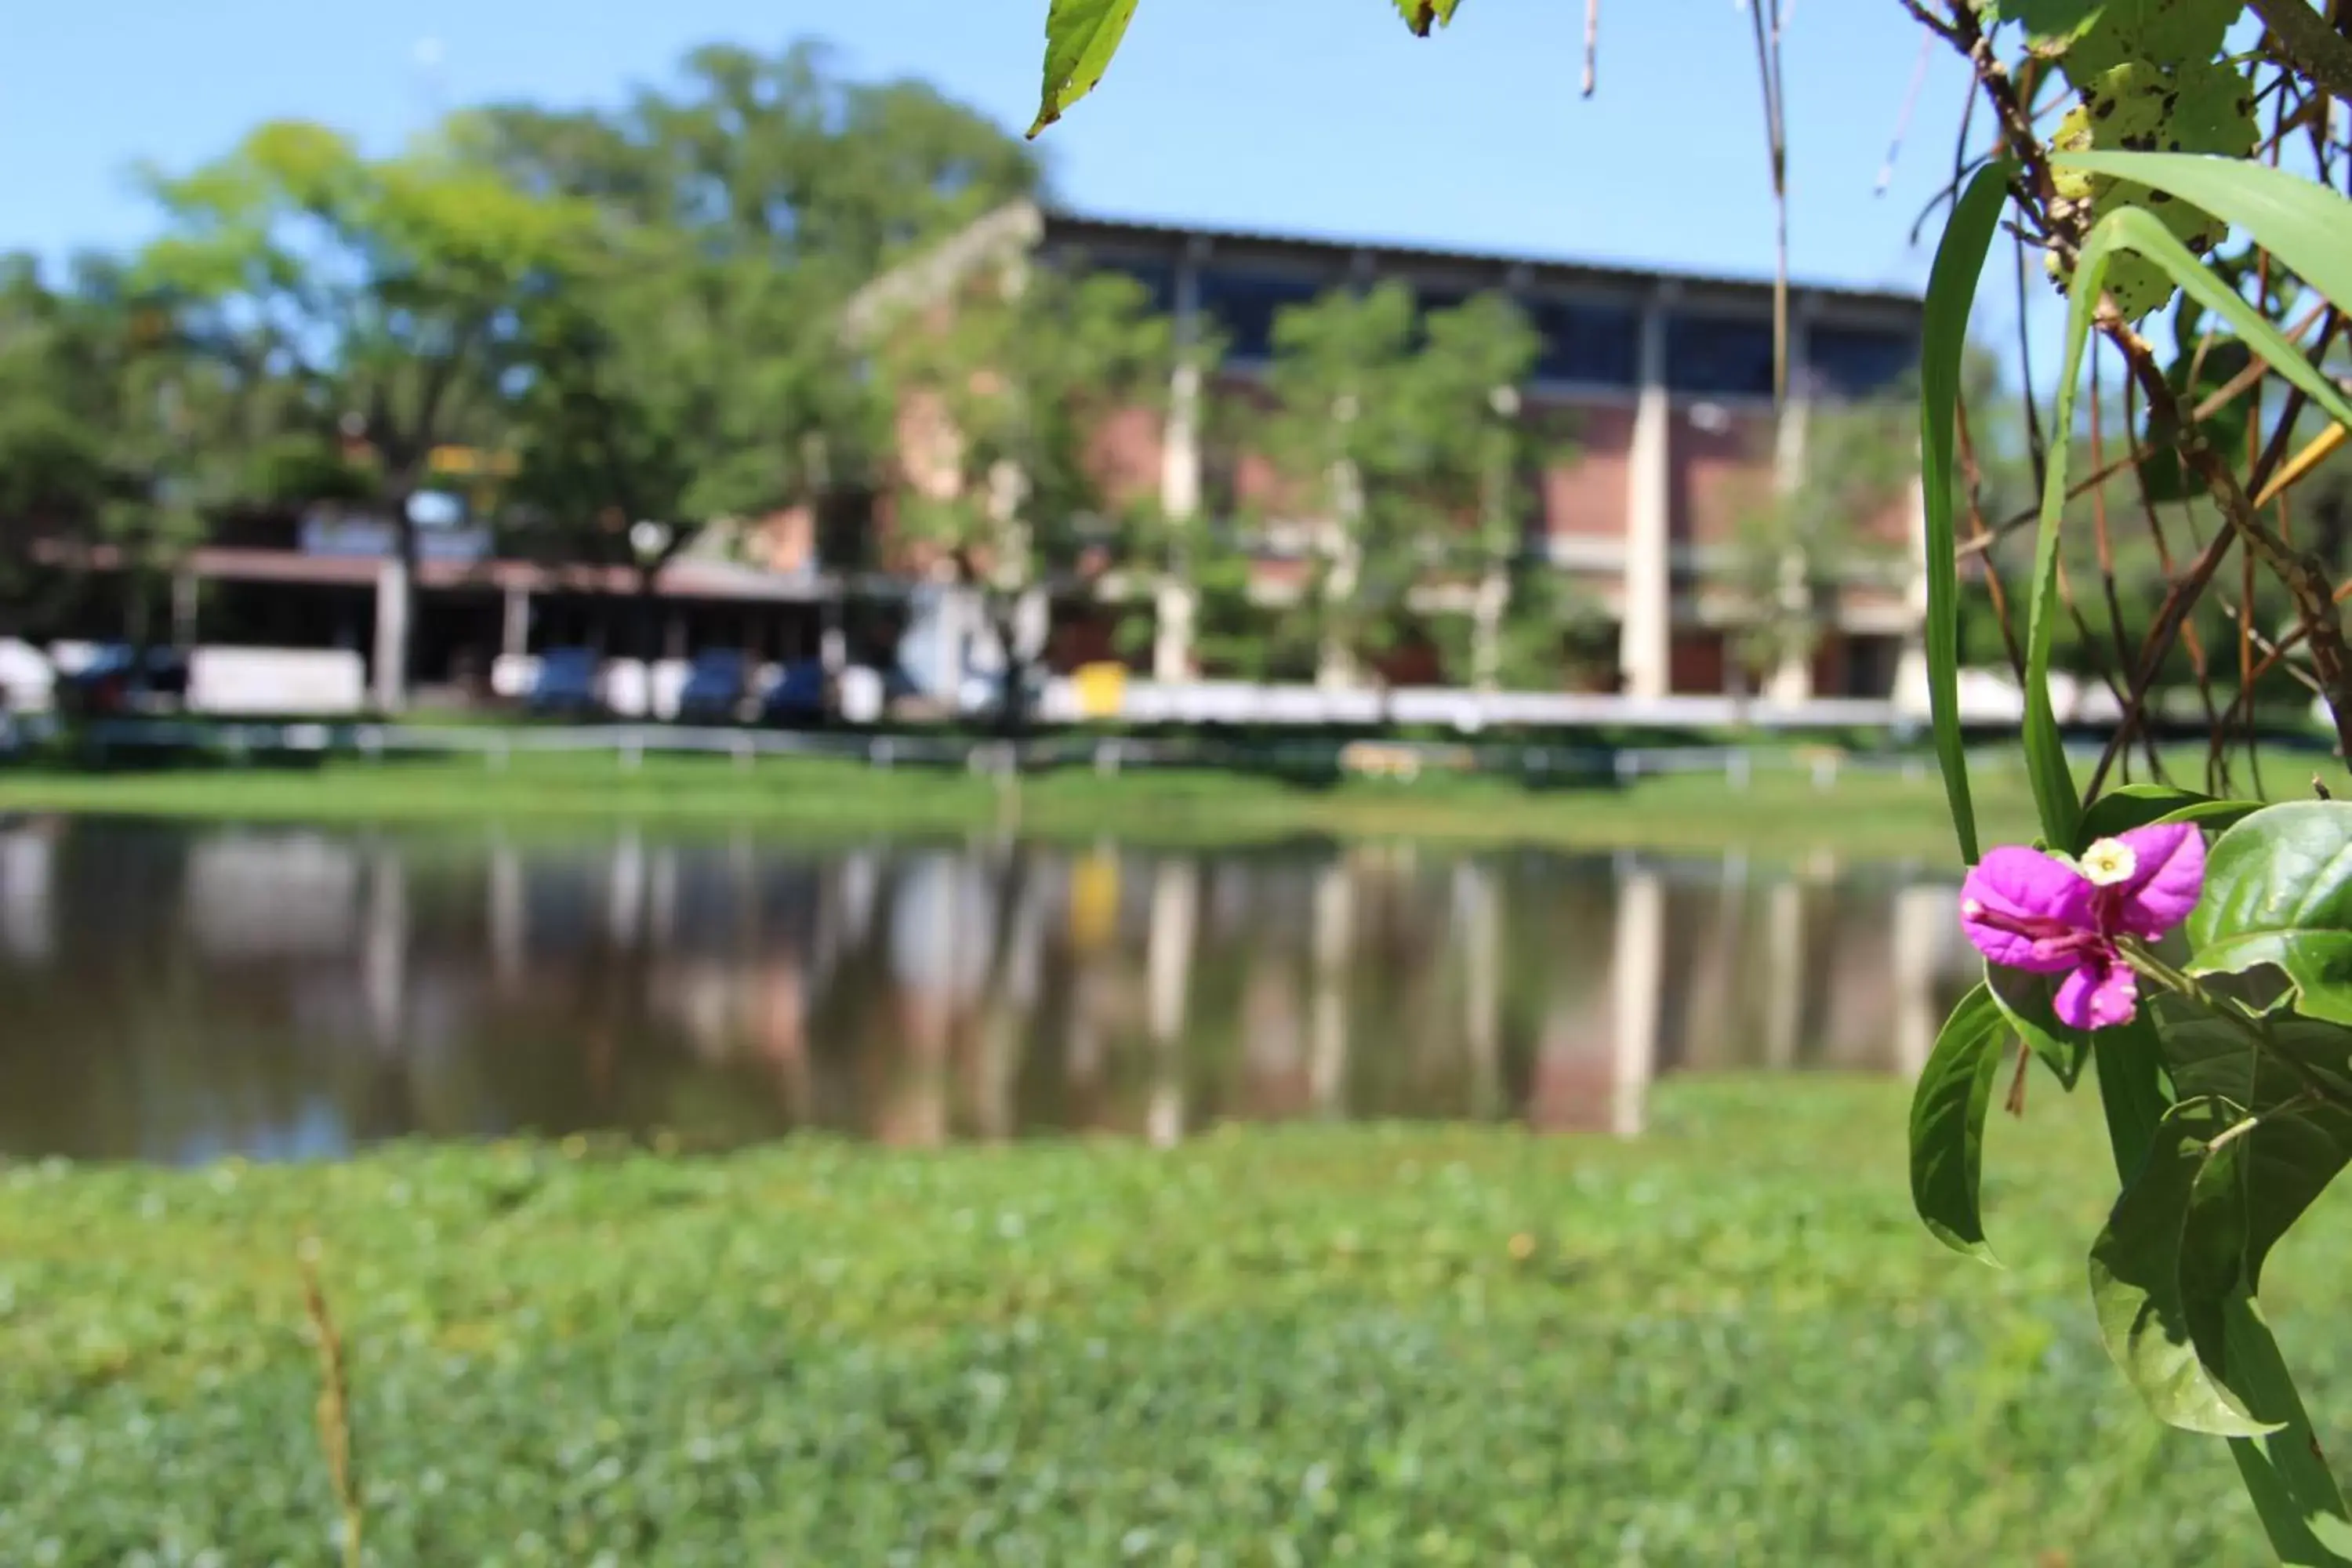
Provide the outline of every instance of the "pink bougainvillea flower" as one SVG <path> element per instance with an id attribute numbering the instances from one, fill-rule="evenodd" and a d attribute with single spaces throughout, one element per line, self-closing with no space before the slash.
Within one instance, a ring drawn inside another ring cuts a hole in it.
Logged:
<path id="1" fill-rule="evenodd" d="M 2005 846 L 1990 851 L 1964 881 L 1960 909 L 1963 927 L 1972 944 L 1995 964 L 2035 973 L 2065 975 L 2053 1000 L 2057 1018 L 2075 1028 L 2094 1029 L 2127 1021 L 2137 1010 L 2136 975 L 2117 949 L 2120 936 L 2156 940 L 2181 922 L 2198 901 L 2205 873 L 2205 846 L 2193 824 L 2143 826 L 2092 844 L 2074 863 L 2029 848 Z"/>

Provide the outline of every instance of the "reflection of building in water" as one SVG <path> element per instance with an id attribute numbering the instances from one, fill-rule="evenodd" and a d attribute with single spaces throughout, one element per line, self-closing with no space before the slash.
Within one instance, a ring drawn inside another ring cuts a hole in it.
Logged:
<path id="1" fill-rule="evenodd" d="M 1503 982 L 1502 901 L 1495 871 L 1488 864 L 1466 858 L 1456 864 L 1452 879 L 1454 942 L 1461 954 L 1464 973 L 1462 1037 L 1467 1073 L 1467 1109 L 1473 1118 L 1492 1118 L 1500 1109 L 1501 996 Z"/>
<path id="2" fill-rule="evenodd" d="M 1298 968 L 1293 957 L 1276 949 L 1271 942 L 1259 942 L 1250 949 L 1242 1001 L 1244 1089 L 1238 1109 L 1244 1117 L 1256 1121 L 1299 1115 L 1312 1100 L 1302 1019 Z"/>
<path id="3" fill-rule="evenodd" d="M 54 882 L 56 836 L 53 824 L 32 820 L 0 831 L 0 950 L 17 962 L 35 965 L 51 961 L 56 951 Z"/>
<path id="4" fill-rule="evenodd" d="M 380 845 L 370 858 L 367 895 L 362 929 L 361 994 L 373 1035 L 379 1049 L 391 1053 L 401 1044 L 403 1006 L 407 981 L 409 930 L 405 862 L 394 847 Z"/>
<path id="5" fill-rule="evenodd" d="M 530 947 L 529 902 L 520 855 L 502 832 L 493 836 L 488 848 L 488 921 L 493 976 L 500 991 L 510 994 L 522 985 Z"/>
<path id="6" fill-rule="evenodd" d="M 892 889 L 889 945 L 901 1049 L 876 1066 L 882 1081 L 875 1104 L 875 1135 L 887 1142 L 926 1146 L 944 1141 L 948 1128 L 948 1062 L 955 1026 L 980 1000 L 994 940 L 995 911 L 987 870 L 977 859 L 944 851 L 925 851 L 909 858 Z"/>
<path id="7" fill-rule="evenodd" d="M 1196 935 L 1200 872 L 1196 862 L 1189 857 L 1167 856 L 1155 863 L 1147 939 L 1147 1024 L 1152 1056 L 1152 1069 L 1145 1127 L 1151 1142 L 1165 1148 L 1181 1138 L 1185 1126 L 1183 1039 Z"/>
<path id="8" fill-rule="evenodd" d="M 1311 933 L 1312 975 L 1310 1056 L 1308 1065 L 1309 1102 L 1319 1116 L 1344 1115 L 1349 1047 L 1346 989 L 1355 935 L 1354 882 L 1349 863 L 1344 855 L 1321 867 L 1315 877 Z"/>
<path id="9" fill-rule="evenodd" d="M 1639 1131 L 1645 1112 L 1647 1089 L 1657 1062 L 1665 953 L 1665 890 L 1660 874 L 1627 859 L 1618 880 L 1604 984 L 1565 960 L 1553 969 L 1528 1098 L 1528 1121 L 1538 1131 L 1612 1131 L 1622 1135 Z"/>
<path id="10" fill-rule="evenodd" d="M 236 833 L 199 837 L 187 851 L 182 905 L 183 918 L 198 951 L 209 959 L 231 961 L 337 954 L 351 951 L 357 938 L 361 858 L 353 842 L 316 833 Z"/>

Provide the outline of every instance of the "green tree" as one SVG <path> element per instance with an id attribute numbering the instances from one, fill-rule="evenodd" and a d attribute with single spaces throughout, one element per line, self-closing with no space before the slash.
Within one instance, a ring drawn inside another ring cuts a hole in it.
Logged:
<path id="1" fill-rule="evenodd" d="M 1915 405 L 1898 400 L 1875 398 L 1853 402 L 1826 401 L 1781 417 L 1801 420 L 1801 449 L 1785 454 L 1794 469 L 1767 500 L 1738 517 L 1726 580 L 1738 595 L 1742 621 L 1734 640 L 1734 669 L 1744 691 L 1758 678 L 1810 663 L 1830 623 L 1839 594 L 1851 579 L 1898 572 L 1906 556 L 1879 527 L 1916 481 Z"/>
<path id="2" fill-rule="evenodd" d="M 1270 544 L 1304 549 L 1312 564 L 1297 612 L 1286 618 L 1314 637 L 1317 681 L 1329 688 L 1352 685 L 1361 663 L 1387 654 L 1411 622 L 1410 592 L 1421 578 L 1427 513 L 1414 487 L 1391 481 L 1417 477 L 1429 454 L 1416 426 L 1414 361 L 1418 315 L 1411 289 L 1392 280 L 1363 292 L 1335 290 L 1307 305 L 1286 308 L 1276 316 L 1267 384 L 1275 404 L 1256 443 L 1282 481 L 1278 501 L 1255 519 Z"/>
<path id="3" fill-rule="evenodd" d="M 184 300 L 183 327 L 228 365 L 254 363 L 298 389 L 279 433 L 314 444 L 323 417 L 366 450 L 364 501 L 392 530 L 394 574 L 379 629 L 374 687 L 379 706 L 393 710 L 404 701 L 410 642 L 408 602 L 420 545 L 410 503 L 426 487 L 435 449 L 454 442 L 488 442 L 499 434 L 498 381 L 520 367 L 522 311 L 562 285 L 564 266 L 589 228 L 593 214 L 567 199 L 531 193 L 438 145 L 385 160 L 366 157 L 342 134 L 309 122 L 283 121 L 261 126 L 227 154 L 185 175 L 152 181 L 170 228 L 142 257 L 143 276 Z"/>
<path id="4" fill-rule="evenodd" d="M 1105 272 L 1072 276 L 1021 258 L 968 276 L 950 298 L 874 322 L 876 362 L 898 420 L 898 453 L 893 511 L 908 544 L 931 563 L 977 611 L 1006 663 L 1005 725 L 1022 724 L 1026 677 L 1041 651 L 1043 593 L 1092 546 L 1111 557 L 1155 507 L 1153 498 L 1123 494 L 1106 463 L 1100 437 L 1110 416 L 1160 407 L 1173 363 L 1171 323 L 1151 310 L 1147 292 L 1132 279 Z"/>
<path id="5" fill-rule="evenodd" d="M 862 493 L 879 453 L 880 407 L 845 343 L 841 311 L 853 292 L 896 258 L 1039 185 L 1036 160 L 985 117 L 916 81 L 847 81 L 819 46 L 801 42 L 772 57 L 723 46 L 688 54 L 675 86 L 642 90 L 620 111 L 558 111 L 524 104 L 497 106 L 462 116 L 454 134 L 468 156 L 524 190 L 592 205 L 603 220 L 562 291 L 538 300 L 523 317 L 532 363 L 513 405 L 525 460 L 519 488 L 545 548 L 579 550 L 638 567 L 644 585 L 709 521 Z M 669 525 L 662 544 L 646 552 L 629 547 L 627 524 L 641 518 Z"/>
<path id="6" fill-rule="evenodd" d="M 1522 393 L 1540 344 L 1521 311 L 1497 295 L 1422 316 L 1407 286 L 1392 281 L 1363 292 L 1336 292 L 1277 318 L 1275 359 L 1267 378 L 1276 408 L 1256 426 L 1256 442 L 1282 479 L 1282 495 L 1260 524 L 1286 523 L 1309 534 L 1314 570 L 1299 610 L 1276 634 L 1279 640 L 1311 626 L 1318 681 L 1341 686 L 1406 637 L 1436 633 L 1439 644 L 1460 643 L 1458 657 L 1478 684 L 1491 689 L 1506 678 L 1542 679 L 1529 658 L 1557 679 L 1560 645 L 1577 617 L 1575 604 L 1527 550 L 1535 491 L 1529 474 L 1560 454 L 1560 437 L 1531 417 Z M 1427 616 L 1421 602 L 1459 589 L 1468 609 Z"/>
<path id="7" fill-rule="evenodd" d="M 1447 616 L 1441 626 L 1468 634 L 1457 654 L 1450 636 L 1440 636 L 1452 668 L 1479 689 L 1558 684 L 1566 642 L 1595 621 L 1596 605 L 1576 593 L 1529 545 L 1540 494 L 1535 476 L 1573 452 L 1559 419 L 1541 419 L 1527 406 L 1524 389 L 1540 351 L 1540 339 L 1521 311 L 1502 295 L 1488 294 L 1425 316 L 1423 343 L 1410 367 L 1413 412 L 1409 426 L 1417 436 L 1427 500 L 1444 526 L 1443 574 L 1450 582 L 1469 578 L 1473 600 L 1467 616 Z"/>
<path id="8" fill-rule="evenodd" d="M 834 295 L 803 273 L 743 258 L 702 256 L 689 237 L 656 230 L 625 233 L 576 263 L 563 290 L 529 304 L 520 315 L 530 360 L 509 409 L 520 467 L 512 494 L 549 550 L 632 566 L 648 594 L 663 567 L 712 521 L 752 519 L 796 505 L 817 507 L 837 471 L 863 475 L 877 414 L 834 329 Z M 650 549 L 632 543 L 630 525 L 644 520 L 662 525 Z"/>

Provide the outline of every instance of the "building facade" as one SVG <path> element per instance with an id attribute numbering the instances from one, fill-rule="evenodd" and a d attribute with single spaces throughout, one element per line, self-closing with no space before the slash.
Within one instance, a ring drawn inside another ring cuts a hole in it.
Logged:
<path id="1" fill-rule="evenodd" d="M 849 306 L 847 327 L 866 331 L 895 310 L 948 298 L 979 267 L 1021 263 L 1115 270 L 1136 279 L 1184 341 L 1212 327 L 1226 351 L 1209 384 L 1179 368 L 1162 412 L 1138 409 L 1108 424 L 1108 466 L 1180 519 L 1263 510 L 1276 485 L 1271 466 L 1246 449 L 1214 451 L 1204 437 L 1206 398 L 1261 395 L 1279 311 L 1337 289 L 1402 279 L 1429 310 L 1497 290 L 1517 302 L 1542 342 L 1524 404 L 1569 417 L 1574 450 L 1533 477 L 1525 552 L 1571 580 L 1607 619 L 1618 690 L 1635 700 L 1748 689 L 1731 650 L 1748 601 L 1726 577 L 1742 514 L 1804 473 L 1807 424 L 1820 405 L 1894 389 L 1913 369 L 1923 308 L 1912 294 L 1796 285 L 1790 293 L 1791 375 L 1785 415 L 1774 408 L 1774 289 L 1764 283 L 1538 259 L 1087 218 L 1022 203 L 1002 209 L 873 282 Z M 415 586 L 409 684 L 486 687 L 491 667 L 559 646 L 675 662 L 706 647 L 740 647 L 764 658 L 886 661 L 921 628 L 938 595 L 876 538 L 889 532 L 887 496 L 853 519 L 790 516 L 712 530 L 664 567 L 651 595 L 628 569 L 500 558 L 488 532 L 461 551 L 428 552 Z M 130 583 L 109 550 L 41 552 L 38 564 L 98 584 L 79 619 L 38 634 L 51 638 L 169 636 L 175 641 L 343 648 L 369 663 L 372 690 L 401 690 L 380 678 L 392 607 L 408 618 L 407 598 L 386 589 L 388 531 L 322 524 L 280 539 L 225 541 L 192 552 L 162 605 L 117 605 L 105 582 Z M 1816 647 L 1769 672 L 1760 693 L 1772 703 L 1924 692 L 1917 649 L 1926 598 L 1916 485 L 1884 516 L 1861 521 L 1883 544 L 1865 560 L 1813 564 Z M 1055 583 L 1041 598 L 1047 662 L 1065 668 L 1107 656 L 1112 639 L 1087 626 L 1108 586 L 1100 580 Z M 1120 614 L 1150 608 L 1156 637 L 1128 660 L 1165 681 L 1202 674 L 1189 655 L 1183 584 L 1125 584 Z M 1298 580 L 1295 557 L 1266 562 L 1272 586 Z"/>
<path id="2" fill-rule="evenodd" d="M 1539 335 L 1542 348 L 1524 398 L 1538 411 L 1569 415 L 1575 450 L 1538 477 L 1527 549 L 1581 585 L 1613 622 L 1621 690 L 1638 698 L 1727 691 L 1737 680 L 1729 645 L 1745 610 L 1724 576 L 1741 513 L 1802 476 L 1809 419 L 1819 405 L 1895 389 L 1916 364 L 1922 302 L 1904 293 L 1798 286 L 1790 290 L 1790 396 L 1785 418 L 1775 412 L 1773 287 L 1760 283 L 1532 259 L 1105 220 L 1057 214 L 1025 204 L 1006 208 L 870 287 L 852 309 L 853 326 L 871 327 L 894 308 L 943 297 L 972 268 L 1024 253 L 1055 266 L 1116 270 L 1136 279 L 1184 341 L 1213 325 L 1226 352 L 1210 388 L 1180 369 L 1163 416 L 1113 421 L 1113 471 L 1158 475 L 1162 508 L 1173 517 L 1214 516 L 1265 500 L 1273 473 L 1246 451 L 1213 455 L 1203 448 L 1203 395 L 1248 395 L 1271 362 L 1276 314 L 1336 289 L 1402 279 L 1433 311 L 1493 291 L 1513 299 Z M 1813 563 L 1813 575 L 1832 585 L 1814 609 L 1824 628 L 1811 658 L 1785 659 L 1764 687 L 1769 700 L 1889 696 L 1916 643 L 1925 603 L 1916 487 L 1884 516 L 1854 521 L 1883 547 L 1850 563 Z M 1155 675 L 1176 679 L 1184 672 L 1181 639 L 1167 636 L 1181 607 L 1162 595 Z"/>

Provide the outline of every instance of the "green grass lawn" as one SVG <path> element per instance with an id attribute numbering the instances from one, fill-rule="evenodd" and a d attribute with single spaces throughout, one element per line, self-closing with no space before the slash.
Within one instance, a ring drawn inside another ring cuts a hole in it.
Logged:
<path id="1" fill-rule="evenodd" d="M 389 1564 L 1468 1563 L 2229 1565 L 2263 1560 L 2224 1448 L 2148 1422 L 2092 1339 L 2082 1256 L 2108 1190 L 2093 1092 L 2067 1101 L 2037 1081 L 2030 1125 L 1994 1128 L 1990 1199 L 1999 1271 L 1937 1249 L 1907 1213 L 1899 1085 L 1788 1078 L 1669 1083 L 1645 1140 L 1541 1139 L 1503 1129 L 1297 1128 L 1216 1133 L 1177 1150 L 1059 1142 L 908 1154 L 803 1140 L 710 1161 L 540 1146 L 402 1148 L 346 1164 L 188 1172 L 23 1166 L 0 1180 L 0 1563 L 327 1563 L 334 1508 L 312 1424 L 318 1384 L 294 1259 L 310 1237 L 351 1362 L 372 1563 Z M 2325 1426 L 2352 1405 L 2352 1343 L 2340 1326 L 2352 1249 L 2326 1205 L 2275 1263 L 2265 1297 Z"/>
<path id="2" fill-rule="evenodd" d="M 961 772 L 804 759 L 763 760 L 748 769 L 724 759 L 649 756 L 633 770 L 600 755 L 516 757 L 500 769 L 478 760 L 334 761 L 313 770 L 263 768 L 106 773 L 0 771 L 0 810 L 52 810 L 254 819 L 366 820 L 501 818 L 525 826 L 624 817 L 677 825 L 752 826 L 782 831 L 962 831 L 1004 825 L 1035 836 L 1169 841 L 1250 840 L 1305 834 L 1678 849 L 1757 848 L 1794 855 L 1825 848 L 1851 858 L 1956 858 L 1942 792 L 1930 764 L 1916 776 L 1848 767 L 1827 790 L 1793 766 L 1759 767 L 1743 789 L 1716 773 L 1639 780 L 1629 787 L 1528 788 L 1513 780 L 1426 776 L 1414 784 L 1360 780 L 1321 788 L 1221 770 L 1131 772 L 1108 778 L 1080 768 L 1026 777 L 1012 790 Z M 1993 837 L 2024 836 L 2032 817 L 2021 770 L 1979 769 L 1979 814 Z"/>

